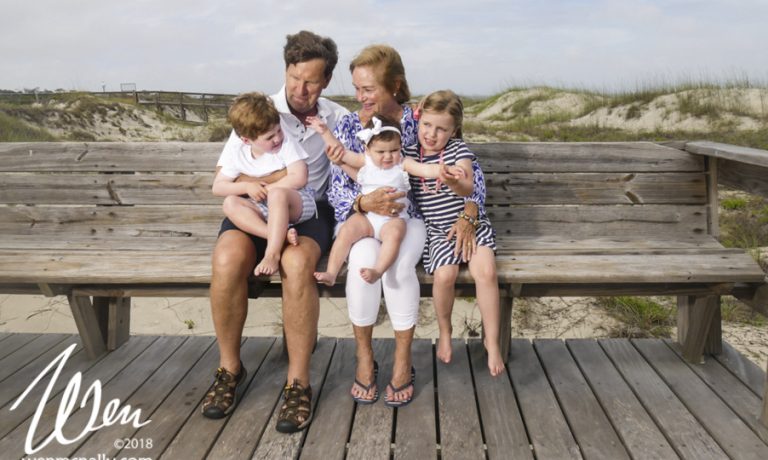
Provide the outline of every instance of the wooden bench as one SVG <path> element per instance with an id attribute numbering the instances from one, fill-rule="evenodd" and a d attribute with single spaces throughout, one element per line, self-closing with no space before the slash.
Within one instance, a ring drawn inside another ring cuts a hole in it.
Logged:
<path id="1" fill-rule="evenodd" d="M 678 333 L 685 358 L 698 363 L 704 353 L 719 353 L 721 341 L 719 300 L 722 295 L 733 294 L 764 314 L 768 311 L 768 290 L 764 271 L 744 250 L 724 248 L 718 241 L 718 173 L 746 189 L 768 194 L 768 152 L 702 143 L 665 145 L 638 143 L 505 143 L 472 145 L 485 171 L 488 188 L 487 206 L 498 235 L 498 268 L 502 299 L 502 340 L 505 351 L 509 344 L 512 302 L 515 297 L 554 296 L 672 295 L 678 297 Z M 69 143 L 0 143 L 0 292 L 67 295 L 84 346 L 93 357 L 116 348 L 129 337 L 131 296 L 207 296 L 211 274 L 210 257 L 221 218 L 220 199 L 211 195 L 212 171 L 222 147 L 217 143 Z M 280 296 L 279 277 L 252 280 L 250 297 Z M 456 295 L 474 296 L 474 286 L 467 271 L 460 272 Z M 333 288 L 321 288 L 322 296 L 344 297 L 343 279 Z M 419 270 L 424 296 L 430 296 L 432 278 Z"/>

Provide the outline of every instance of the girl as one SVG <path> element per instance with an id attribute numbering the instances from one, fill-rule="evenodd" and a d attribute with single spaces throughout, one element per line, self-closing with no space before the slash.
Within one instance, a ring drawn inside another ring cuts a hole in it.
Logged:
<path id="1" fill-rule="evenodd" d="M 463 176 L 443 177 L 439 180 L 411 177 L 411 186 L 415 200 L 423 216 L 427 229 L 427 238 L 423 256 L 426 273 L 434 274 L 433 299 L 439 326 L 437 357 L 447 364 L 451 359 L 451 317 L 455 293 L 455 284 L 460 264 L 466 261 L 476 286 L 477 299 L 486 335 L 485 344 L 488 354 L 488 366 L 492 377 L 500 374 L 504 368 L 499 341 L 500 308 L 495 259 L 495 233 L 484 210 L 485 186 L 483 177 L 475 156 L 462 140 L 463 104 L 453 91 L 445 90 L 430 94 L 419 105 L 418 143 L 403 150 L 404 156 L 424 164 L 437 165 L 455 165 L 464 171 Z"/>
<path id="2" fill-rule="evenodd" d="M 363 194 L 371 192 L 381 187 L 390 187 L 398 191 L 407 191 L 409 187 L 408 174 L 428 178 L 436 179 L 442 174 L 454 180 L 463 175 L 463 170 L 454 166 L 447 167 L 441 164 L 426 165 L 411 159 L 401 160 L 401 134 L 396 122 L 379 115 L 373 117 L 363 130 L 356 135 L 365 144 L 365 155 L 360 155 L 346 150 L 342 157 L 342 168 L 350 177 L 361 185 Z M 401 212 L 392 209 L 389 215 L 359 212 L 352 215 L 341 228 L 330 253 L 326 272 L 316 272 L 315 276 L 318 281 L 329 286 L 333 285 L 340 269 L 349 254 L 351 246 L 362 238 L 373 237 L 383 242 L 375 267 L 360 268 L 360 276 L 369 283 L 375 283 L 395 260 L 399 252 L 401 242 L 405 234 L 407 214 L 404 206 Z M 317 117 L 308 120 L 310 126 L 323 136 L 326 143 L 333 149 L 344 148 Z"/>

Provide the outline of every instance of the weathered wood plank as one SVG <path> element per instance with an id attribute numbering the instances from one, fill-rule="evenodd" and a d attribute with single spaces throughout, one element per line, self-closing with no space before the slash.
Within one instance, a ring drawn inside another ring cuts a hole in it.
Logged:
<path id="1" fill-rule="evenodd" d="M 108 307 L 109 313 L 107 327 L 106 345 L 109 351 L 113 351 L 127 341 L 130 335 L 130 323 L 131 301 L 131 297 L 118 297 L 120 298 L 110 297 L 108 303 Z"/>
<path id="2" fill-rule="evenodd" d="M 677 455 L 645 409 L 595 340 L 589 339 L 573 339 L 565 341 L 580 369 L 626 448 L 634 459 L 645 459 L 676 458 Z"/>
<path id="3" fill-rule="evenodd" d="M 763 429 L 758 420 L 760 414 L 761 398 L 756 395 L 715 359 L 708 359 L 702 364 L 688 364 L 691 370 L 716 393 L 735 414 L 739 416 L 744 423 L 757 433 Z M 670 340 L 665 340 L 666 345 L 681 359 L 682 351 L 679 345 Z"/>
<path id="4" fill-rule="evenodd" d="M 707 432 L 642 356 L 628 341 L 619 339 L 602 339 L 599 343 L 647 411 L 665 435 L 679 456 L 689 459 L 722 459 L 728 457 L 719 445 Z"/>
<path id="5" fill-rule="evenodd" d="M 488 458 L 493 459 L 501 458 L 532 459 L 533 455 L 526 431 L 508 374 L 505 372 L 495 378 L 490 376 L 487 364 L 487 354 L 480 340 L 468 340 L 468 347 L 485 441 Z M 512 361 L 509 365 L 516 365 Z"/>
<path id="6" fill-rule="evenodd" d="M 59 172 L 64 169 L 75 172 L 126 172 L 141 171 L 146 172 L 213 171 L 223 146 L 222 143 L 149 142 L 100 142 L 94 143 L 72 142 L 39 142 L 25 143 L 0 143 L 0 171 L 9 172 Z"/>
<path id="7" fill-rule="evenodd" d="M 547 374 L 551 385 L 557 395 L 560 406 L 568 420 L 570 428 L 584 456 L 588 458 L 598 458 L 609 459 L 630 458 L 620 439 L 602 408 L 570 354 L 563 341 L 555 339 L 536 339 L 534 343 L 534 347 Z"/>
<path id="8" fill-rule="evenodd" d="M 486 205 L 493 205 L 623 205 L 680 204 L 695 204 L 702 205 L 707 203 L 706 174 L 698 173 L 529 173 L 508 172 L 485 175 L 487 191 Z"/>
<path id="9" fill-rule="evenodd" d="M 394 411 L 379 402 L 374 404 L 366 405 L 357 404 L 351 430 L 346 459 L 388 460 L 391 454 L 392 428 L 394 424 Z M 393 363 L 395 344 L 394 340 L 373 339 L 373 346 L 374 355 L 379 365 L 379 377 L 377 384 L 381 401 L 384 394 Z M 353 385 L 348 383 L 348 389 Z M 421 429 L 426 430 L 426 426 Z"/>
<path id="10" fill-rule="evenodd" d="M 19 348 L 14 352 L 4 357 L 0 362 L 0 381 L 3 381 L 38 358 L 42 355 L 47 355 L 49 351 L 53 349 L 63 341 L 71 337 L 64 334 L 42 334 Z"/>
<path id="11" fill-rule="evenodd" d="M 601 238 L 637 236 L 643 235 L 654 239 L 689 237 L 707 234 L 706 210 L 703 206 L 675 205 L 604 206 L 576 205 L 533 206 L 487 206 L 487 212 L 489 217 L 499 235 L 523 236 L 534 237 L 559 235 L 574 238 Z"/>
<path id="12" fill-rule="evenodd" d="M 87 354 L 92 358 L 100 356 L 107 351 L 107 334 L 108 310 L 105 312 L 105 305 L 98 298 L 93 301 L 87 297 L 77 296 L 70 294 L 67 297 L 71 312 Z"/>
<path id="13" fill-rule="evenodd" d="M 66 206 L 62 207 L 30 206 L 0 207 L 0 233 L 5 234 L 35 235 L 42 236 L 63 235 L 67 237 L 97 237 L 107 239 L 114 236 L 121 237 L 129 236 L 142 238 L 163 237 L 174 237 L 183 238 L 216 236 L 223 216 L 220 206 L 183 206 L 164 206 L 120 207 L 102 206 L 98 207 L 86 206 Z"/>
<path id="14" fill-rule="evenodd" d="M 161 454 L 178 433 L 179 429 L 190 418 L 204 418 L 200 412 L 201 402 L 209 386 L 212 375 L 219 364 L 219 356 L 218 347 L 214 344 L 196 364 L 156 411 L 151 416 L 153 423 L 142 428 L 131 437 L 139 439 L 153 438 L 153 445 L 151 449 L 139 449 L 125 450 L 120 453 L 138 457 L 159 458 Z M 260 364 L 275 341 L 275 338 L 248 338 L 242 346 L 242 350 L 249 365 L 254 362 Z M 248 448 L 244 443 L 237 452 L 245 452 Z M 238 431 L 234 425 L 226 433 Z M 198 432 L 198 436 L 207 437 L 203 432 Z M 206 449 L 201 449 L 199 455 L 203 454 Z M 214 458 L 233 458 L 229 457 L 212 457 Z M 258 426 L 252 422 L 251 427 Z M 193 458 L 196 456 L 189 456 L 183 458 Z"/>
<path id="15" fill-rule="evenodd" d="M 214 248 L 217 236 L 199 237 L 152 237 L 118 236 L 107 238 L 71 235 L 63 239 L 47 239 L 43 247 L 39 235 L 24 235 L 4 235 L 0 243 L 0 249 L 33 250 L 75 250 L 120 251 L 164 251 L 187 250 L 197 248 Z"/>
<path id="16" fill-rule="evenodd" d="M 724 342 L 722 353 L 713 357 L 732 373 L 752 391 L 756 396 L 762 396 L 766 388 L 766 373 L 752 361 L 748 359 L 726 342 Z"/>
<path id="17" fill-rule="evenodd" d="M 572 434 L 559 405 L 530 342 L 524 339 L 512 339 L 511 343 L 509 371 L 512 381 L 533 448 L 536 458 L 582 458 L 582 454 Z"/>
<path id="18" fill-rule="evenodd" d="M 768 198 L 768 167 L 764 167 L 721 159 L 718 162 L 718 182 L 723 185 Z"/>
<path id="19" fill-rule="evenodd" d="M 617 172 L 623 173 L 653 171 L 704 171 L 703 159 L 677 149 L 646 142 L 609 142 L 605 143 L 573 142 L 562 143 L 552 142 L 540 142 L 530 143 L 499 143 L 469 144 L 470 149 L 477 155 L 485 173 L 514 171 L 523 172 Z M 601 161 L 594 161 L 597 156 Z"/>
<path id="20" fill-rule="evenodd" d="M 101 359 L 83 373 L 83 382 L 91 382 L 98 379 L 104 384 L 108 383 L 115 375 L 132 362 L 135 358 L 146 350 L 158 337 L 138 336 L 129 341 L 126 345 L 108 356 L 108 359 Z M 0 435 L 0 452 L 20 452 L 24 445 L 25 440 L 32 423 L 31 415 L 35 411 L 38 400 L 35 400 L 35 408 L 25 403 L 16 410 L 6 414 L 0 423 L 17 427 L 9 433 Z M 47 402 L 41 416 L 42 424 L 40 429 L 50 432 L 61 402 L 63 386 L 67 384 L 68 380 L 59 379 L 59 384 Z"/>
<path id="21" fill-rule="evenodd" d="M 687 142 L 684 149 L 689 152 L 710 157 L 720 158 L 756 166 L 768 167 L 768 151 L 764 150 L 714 142 L 702 141 Z"/>
<path id="22" fill-rule="evenodd" d="M 431 340 L 419 339 L 413 341 L 412 352 L 413 367 L 418 370 L 414 392 L 414 399 L 407 407 L 397 410 L 397 414 L 394 453 L 394 459 L 432 459 L 437 457 L 437 436 L 435 398 L 435 383 L 433 371 L 434 356 Z M 382 378 L 382 384 L 386 385 L 386 381 Z"/>
<path id="23" fill-rule="evenodd" d="M 187 375 L 194 365 L 214 343 L 214 337 L 197 337 L 186 341 L 165 361 L 161 365 L 156 367 L 156 371 L 128 398 L 122 402 L 142 411 L 144 420 L 151 420 L 151 415 L 160 405 L 171 392 Z M 105 453 L 109 457 L 115 456 L 120 449 L 114 447 L 114 440 L 129 438 L 137 431 L 131 424 L 125 425 L 118 424 L 102 428 L 96 432 L 77 448 L 74 455 L 80 457 L 95 457 L 101 453 Z"/>
<path id="24" fill-rule="evenodd" d="M 41 334 L 21 333 L 16 333 L 12 334 L 4 334 L 5 338 L 0 348 L 0 360 L 11 354 L 31 341 L 39 337 Z"/>
<path id="25" fill-rule="evenodd" d="M 447 459 L 470 458 L 481 458 L 485 455 L 479 415 L 475 404 L 471 403 L 474 395 L 474 391 L 470 368 L 465 341 L 461 339 L 452 339 L 452 359 L 450 364 L 445 364 L 438 360 L 436 364 L 437 371 L 438 411 L 440 435 L 441 457 Z"/>
<path id="26" fill-rule="evenodd" d="M 323 385 L 315 407 L 313 422 L 309 428 L 301 452 L 302 459 L 344 459 L 346 451 L 346 444 L 351 428 L 355 404 L 349 393 L 351 382 L 355 374 L 355 339 L 338 339 L 328 371 L 328 375 Z"/>
<path id="27" fill-rule="evenodd" d="M 721 448 L 732 458 L 740 459 L 768 458 L 768 446 L 703 382 L 686 366 L 680 366 L 679 359 L 661 340 L 641 339 L 632 342 L 691 412 L 717 441 Z"/>
<path id="28" fill-rule="evenodd" d="M 109 401 L 116 398 L 124 402 L 158 369 L 158 365 L 163 362 L 170 356 L 185 342 L 186 337 L 160 337 L 155 341 L 136 359 L 126 366 L 109 382 L 103 386 L 102 401 Z M 93 409 L 93 400 L 89 399 L 85 407 L 76 406 L 66 425 L 61 430 L 67 439 L 76 439 L 87 422 Z M 54 457 L 69 456 L 81 444 L 87 441 L 87 436 L 74 444 L 64 445 L 54 441 L 35 454 L 44 457 Z M 35 445 L 39 444 L 41 440 L 51 432 L 55 421 L 50 419 L 41 422 L 34 441 Z M 100 447 L 113 446 L 114 437 L 105 444 Z M 91 382 L 85 380 L 82 385 L 90 386 Z M 146 421 L 146 415 L 142 415 L 141 420 Z"/>
<path id="29" fill-rule="evenodd" d="M 215 375 L 215 369 L 210 370 L 208 376 L 203 376 L 195 395 L 197 399 L 192 411 L 162 454 L 162 458 L 204 459 L 209 450 L 216 453 L 212 458 L 231 458 L 239 454 L 246 458 L 255 449 L 269 414 L 273 408 L 285 378 L 286 362 L 281 353 L 282 339 L 278 339 L 273 342 L 267 341 L 266 345 L 259 340 L 247 339 L 241 345 L 241 359 L 248 373 L 245 383 L 246 389 L 236 409 L 226 419 L 216 420 L 208 419 L 201 414 L 201 403 Z M 266 403 L 266 407 L 261 406 Z"/>
<path id="30" fill-rule="evenodd" d="M 697 283 L 762 282 L 765 275 L 751 257 L 738 251 L 724 250 L 710 254 L 685 253 L 681 254 L 660 254 L 650 257 L 644 254 L 570 255 L 530 255 L 500 256 L 496 258 L 500 282 L 512 284 L 543 283 Z M 184 251 L 120 251 L 112 252 L 90 251 L 0 251 L 0 278 L 10 283 L 48 282 L 54 284 L 144 284 L 153 285 L 210 283 L 210 251 L 202 249 L 194 252 Z M 461 270 L 458 283 L 474 284 L 467 270 Z M 420 267 L 417 272 L 422 282 L 431 283 L 432 276 L 425 275 Z M 277 282 L 280 276 L 274 275 L 270 279 Z"/>
<path id="31" fill-rule="evenodd" d="M 311 423 L 307 429 L 297 433 L 285 434 L 277 432 L 275 428 L 278 416 L 282 403 L 282 384 L 279 389 L 279 399 L 276 404 L 257 448 L 253 455 L 254 459 L 297 458 L 301 449 L 302 442 L 315 424 Z M 310 367 L 310 384 L 313 390 L 313 411 L 317 410 L 321 394 L 325 389 L 325 381 L 329 365 L 337 342 L 331 339 L 320 339 L 312 356 Z M 284 386 L 285 374 L 282 374 Z"/>

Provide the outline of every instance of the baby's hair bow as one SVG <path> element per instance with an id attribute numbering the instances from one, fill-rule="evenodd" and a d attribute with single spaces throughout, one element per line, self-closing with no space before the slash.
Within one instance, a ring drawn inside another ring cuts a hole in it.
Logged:
<path id="1" fill-rule="evenodd" d="M 382 126 L 382 121 L 376 117 L 372 117 L 373 127 L 364 129 L 358 132 L 355 136 L 359 139 L 367 146 L 373 137 L 387 131 L 395 132 L 399 135 L 401 134 L 399 129 L 391 126 Z"/>

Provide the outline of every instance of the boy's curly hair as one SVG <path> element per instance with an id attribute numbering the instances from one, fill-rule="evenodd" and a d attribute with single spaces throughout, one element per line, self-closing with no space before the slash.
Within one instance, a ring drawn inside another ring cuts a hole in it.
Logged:
<path id="1" fill-rule="evenodd" d="M 250 139 L 255 139 L 271 129 L 280 122 L 279 113 L 275 107 L 271 99 L 262 93 L 256 92 L 251 92 L 242 94 L 236 97 L 228 112 L 228 120 L 238 136 L 244 137 Z"/>

